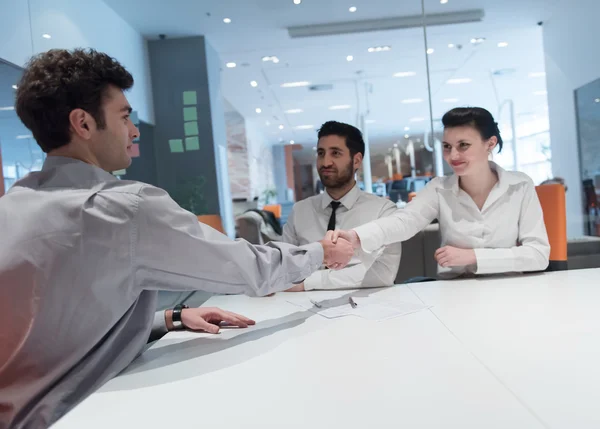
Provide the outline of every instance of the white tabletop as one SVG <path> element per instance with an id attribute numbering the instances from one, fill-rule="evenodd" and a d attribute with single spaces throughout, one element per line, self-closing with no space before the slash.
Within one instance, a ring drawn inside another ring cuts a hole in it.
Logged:
<path id="1" fill-rule="evenodd" d="M 253 317 L 259 324 L 247 330 L 224 330 L 217 336 L 184 332 L 168 334 L 132 364 L 124 374 L 111 381 L 56 424 L 54 428 L 153 428 L 177 426 L 196 428 L 401 428 L 578 428 L 600 428 L 600 283 L 600 269 L 532 275 L 410 284 L 379 290 L 352 292 L 352 296 L 368 295 L 390 301 L 432 304 L 431 309 L 377 323 L 354 317 L 327 319 L 287 303 L 293 294 L 282 293 L 270 298 L 250 298 L 242 296 L 212 297 L 206 305 L 217 306 Z M 347 295 L 347 291 L 309 293 L 317 299 Z"/>

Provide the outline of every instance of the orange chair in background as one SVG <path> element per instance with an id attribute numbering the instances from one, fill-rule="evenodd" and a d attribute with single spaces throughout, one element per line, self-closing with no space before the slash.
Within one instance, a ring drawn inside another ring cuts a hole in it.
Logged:
<path id="1" fill-rule="evenodd" d="M 411 202 L 412 200 L 417 194 L 416 192 L 410 192 L 408 195 L 408 202 Z"/>
<path id="2" fill-rule="evenodd" d="M 207 225 L 224 234 L 225 234 L 221 219 L 219 215 L 212 214 L 210 215 L 201 215 L 197 216 L 199 222 L 200 222 Z"/>
<path id="3" fill-rule="evenodd" d="M 544 221 L 548 235 L 551 250 L 550 255 L 550 263 L 547 271 L 555 271 L 568 269 L 567 256 L 567 235 L 565 188 L 560 184 L 548 184 L 535 187 L 543 211 Z"/>
<path id="4" fill-rule="evenodd" d="M 282 211 L 282 209 L 280 204 L 274 204 L 270 205 L 265 205 L 262 210 L 268 211 L 274 214 L 277 219 L 281 219 Z"/>

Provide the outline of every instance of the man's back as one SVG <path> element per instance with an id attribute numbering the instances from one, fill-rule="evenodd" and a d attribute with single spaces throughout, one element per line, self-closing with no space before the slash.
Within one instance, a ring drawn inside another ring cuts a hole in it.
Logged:
<path id="1" fill-rule="evenodd" d="M 132 271 L 126 269 L 132 243 L 130 220 L 133 215 L 125 203 L 141 189 L 141 183 L 121 182 L 97 168 L 75 161 L 31 175 L 17 183 L 0 201 L 0 228 L 3 232 L 0 244 L 0 324 L 2 328 L 0 357 L 0 427 L 18 426 L 21 421 L 36 422 L 32 427 L 46 427 L 85 396 L 126 367 L 142 349 L 148 338 L 156 303 L 156 292 L 133 292 Z"/>

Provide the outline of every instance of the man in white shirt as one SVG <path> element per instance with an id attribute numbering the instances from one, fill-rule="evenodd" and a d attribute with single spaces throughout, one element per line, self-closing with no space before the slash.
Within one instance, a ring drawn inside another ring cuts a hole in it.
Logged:
<path id="1" fill-rule="evenodd" d="M 115 59 L 94 50 L 53 50 L 35 57 L 29 64 L 17 89 L 16 112 L 48 156 L 42 169 L 18 181 L 0 201 L 0 379 L 0 428 L 46 428 L 127 366 L 143 350 L 154 322 L 158 290 L 189 291 L 200 289 L 217 293 L 243 293 L 260 296 L 285 289 L 291 282 L 303 280 L 324 263 L 345 265 L 354 253 L 349 243 L 334 246 L 328 239 L 301 247 L 280 243 L 254 247 L 244 240 L 234 241 L 198 221 L 197 217 L 178 206 L 164 190 L 135 181 L 120 181 L 109 173 L 130 166 L 129 150 L 139 131 L 130 120 L 131 108 L 123 92 L 133 86 L 133 78 Z M 219 328 L 209 322 L 225 320 L 241 326 L 252 324 L 249 319 L 215 310 L 178 309 L 157 316 L 158 322 L 169 328 L 186 326 L 215 332 Z"/>
<path id="2" fill-rule="evenodd" d="M 364 192 L 359 189 L 355 180 L 356 171 L 361 167 L 365 148 L 365 144 L 360 130 L 348 124 L 331 121 L 324 124 L 318 132 L 317 161 L 317 170 L 321 181 L 325 187 L 325 192 L 301 201 L 295 204 L 283 230 L 283 240 L 288 243 L 298 245 L 310 243 L 334 229 L 351 229 L 371 221 L 392 215 L 397 208 L 390 200 Z M 336 289 L 389 286 L 394 284 L 400 262 L 401 252 L 401 243 L 395 243 L 377 253 L 369 254 L 359 251 L 345 269 L 334 271 L 327 269 L 319 270 L 289 290 L 300 291 L 318 289 Z"/>

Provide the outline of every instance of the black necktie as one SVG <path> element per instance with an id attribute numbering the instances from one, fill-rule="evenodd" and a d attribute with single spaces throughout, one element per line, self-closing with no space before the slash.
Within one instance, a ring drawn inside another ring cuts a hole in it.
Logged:
<path id="1" fill-rule="evenodd" d="M 335 230 L 336 220 L 336 211 L 341 204 L 340 202 L 333 201 L 331 202 L 332 212 L 329 221 L 327 230 L 329 231 L 331 230 Z"/>

